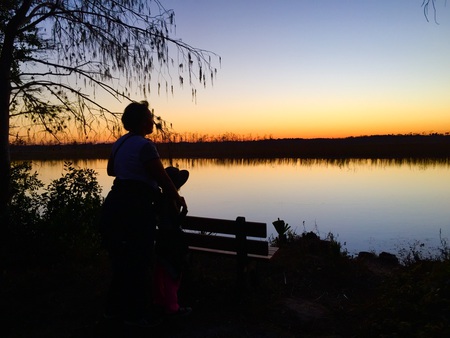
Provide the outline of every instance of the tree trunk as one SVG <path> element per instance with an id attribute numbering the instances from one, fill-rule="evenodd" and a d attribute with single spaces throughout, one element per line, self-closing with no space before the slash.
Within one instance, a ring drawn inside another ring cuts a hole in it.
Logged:
<path id="1" fill-rule="evenodd" d="M 10 70 L 12 61 L 12 47 L 8 46 L 4 42 L 0 59 L 0 211 L 4 216 L 10 196 L 10 156 L 9 133 L 10 126 L 9 121 L 9 104 L 11 92 L 10 79 Z"/>
<path id="2" fill-rule="evenodd" d="M 10 158 L 9 135 L 9 105 L 10 93 L 11 93 L 8 73 L 5 74 L 4 69 L 5 67 L 3 62 L 0 62 L 0 129 L 0 211 L 3 215 L 6 211 L 10 196 Z"/>
<path id="3" fill-rule="evenodd" d="M 31 0 L 25 0 L 17 11 L 16 14 L 5 27 L 3 44 L 1 48 L 0 61 L 0 218 L 6 215 L 7 207 L 11 196 L 10 185 L 10 150 L 9 137 L 10 125 L 9 121 L 10 117 L 9 107 L 11 94 L 11 69 L 13 62 L 14 43 L 17 32 L 25 20 L 27 11 L 28 11 L 32 2 Z"/>

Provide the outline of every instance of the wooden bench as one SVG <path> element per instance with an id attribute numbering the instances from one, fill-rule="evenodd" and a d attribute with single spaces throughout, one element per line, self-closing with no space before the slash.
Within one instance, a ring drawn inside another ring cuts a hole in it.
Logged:
<path id="1" fill-rule="evenodd" d="M 194 216 L 187 216 L 182 226 L 185 231 L 188 244 L 190 250 L 206 252 L 216 254 L 235 255 L 237 260 L 237 281 L 239 286 L 243 286 L 245 282 L 245 273 L 249 258 L 269 260 L 278 248 L 270 247 L 267 239 L 267 225 L 264 223 L 246 221 L 244 217 L 239 217 L 235 220 L 230 220 L 200 217 Z"/>

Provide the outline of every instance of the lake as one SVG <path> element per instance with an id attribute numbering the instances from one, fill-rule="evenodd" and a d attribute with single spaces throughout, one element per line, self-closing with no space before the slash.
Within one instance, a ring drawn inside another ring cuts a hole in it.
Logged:
<path id="1" fill-rule="evenodd" d="M 366 251 L 399 253 L 401 249 L 420 248 L 425 255 L 436 253 L 441 244 L 441 239 L 446 240 L 450 237 L 450 159 L 429 160 L 425 159 L 342 159 L 338 160 L 316 159 L 247 159 L 243 160 L 211 159 L 174 159 L 172 164 L 190 171 L 190 179 L 180 191 L 187 201 L 190 215 L 234 219 L 238 216 L 244 216 L 248 220 L 268 223 L 270 236 L 277 235 L 271 223 L 278 218 L 285 220 L 297 234 L 307 231 L 314 231 L 324 238 L 330 231 L 350 254 Z M 49 161 L 33 161 L 33 170 L 37 171 L 41 180 L 47 184 L 53 179 L 59 178 L 63 172 L 63 160 Z M 106 160 L 78 160 L 73 162 L 78 168 L 91 168 L 98 172 L 98 179 L 105 197 L 112 184 L 112 178 L 106 175 Z M 163 160 L 166 166 L 170 163 Z"/>

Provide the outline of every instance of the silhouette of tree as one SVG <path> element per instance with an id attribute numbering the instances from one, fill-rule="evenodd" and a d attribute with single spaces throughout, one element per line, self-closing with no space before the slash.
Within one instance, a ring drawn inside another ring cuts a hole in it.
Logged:
<path id="1" fill-rule="evenodd" d="M 173 93 L 173 79 L 180 85 L 189 84 L 195 97 L 197 80 L 203 87 L 214 78 L 216 70 L 212 65 L 212 58 L 220 62 L 220 57 L 211 52 L 193 47 L 181 40 L 172 38 L 175 27 L 173 11 L 165 9 L 159 0 L 1 0 L 0 7 L 0 176 L 1 211 L 6 207 L 9 196 L 10 160 L 10 138 L 16 127 L 37 128 L 54 136 L 56 140 L 72 124 L 85 134 L 102 123 L 106 123 L 112 133 L 117 126 L 115 113 L 97 99 L 106 95 L 120 102 L 130 101 L 133 94 L 146 97 L 151 89 L 150 83 L 156 84 L 158 93 L 162 89 Z"/>

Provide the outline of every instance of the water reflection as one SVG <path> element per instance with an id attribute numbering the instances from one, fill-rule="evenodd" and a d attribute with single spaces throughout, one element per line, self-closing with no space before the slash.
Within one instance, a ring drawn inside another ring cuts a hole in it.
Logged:
<path id="1" fill-rule="evenodd" d="M 450 238 L 450 159 L 303 159 L 281 158 L 277 159 L 182 159 L 164 160 L 165 165 L 172 164 L 191 171 L 190 179 L 181 191 L 188 201 L 190 215 L 232 219 L 241 216 L 253 221 L 267 222 L 270 234 L 275 234 L 271 223 L 278 218 L 284 219 L 298 233 L 305 231 L 317 231 L 322 237 L 332 231 L 350 253 L 372 250 L 377 252 L 386 251 L 397 253 L 400 249 L 418 240 L 425 244 L 424 250 L 440 246 L 439 233 L 445 238 Z M 45 184 L 60 177 L 63 171 L 64 161 L 35 161 L 33 167 Z M 103 188 L 104 196 L 108 192 L 112 183 L 112 178 L 106 175 L 106 160 L 85 160 L 72 162 L 79 167 L 97 170 L 99 183 Z"/>
<path id="2" fill-rule="evenodd" d="M 402 158 L 380 159 L 356 159 L 350 158 L 346 159 L 340 158 L 333 159 L 303 158 L 251 158 L 233 159 L 223 158 L 219 159 L 195 158 L 193 159 L 174 159 L 164 161 L 177 165 L 177 164 L 191 167 L 216 165 L 217 166 L 227 166 L 244 165 L 248 166 L 267 165 L 290 165 L 313 166 L 333 166 L 342 167 L 358 165 L 365 165 L 385 167 L 388 166 L 407 166 L 412 167 L 418 166 L 424 169 L 428 167 L 443 166 L 450 166 L 450 158 L 439 158 L 435 159 L 429 158 Z"/>

